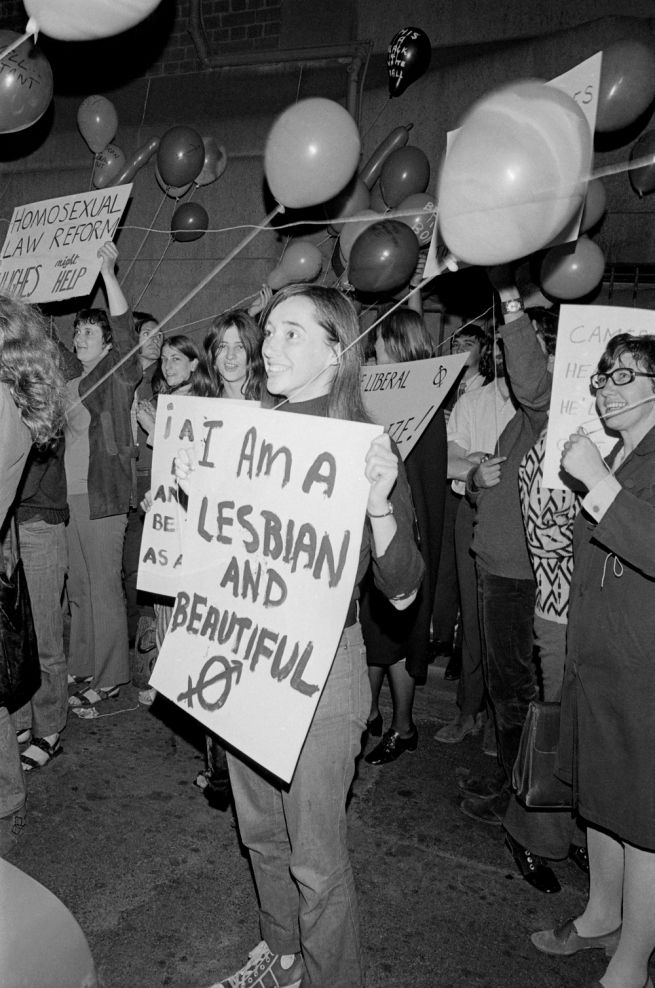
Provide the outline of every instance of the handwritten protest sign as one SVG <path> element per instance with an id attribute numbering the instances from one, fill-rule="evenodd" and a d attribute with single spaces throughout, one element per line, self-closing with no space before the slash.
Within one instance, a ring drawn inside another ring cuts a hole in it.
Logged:
<path id="1" fill-rule="evenodd" d="M 102 264 L 96 253 L 101 245 L 113 239 L 133 185 L 128 184 L 106 189 L 56 198 L 14 207 L 0 257 L 0 291 L 23 298 L 32 303 L 55 301 L 90 294 Z"/>
<path id="2" fill-rule="evenodd" d="M 163 394 L 157 404 L 151 476 L 152 509 L 145 513 L 137 581 L 138 590 L 174 598 L 180 583 L 183 558 L 182 531 L 186 517 L 186 510 L 179 505 L 180 493 L 174 473 L 174 459 L 180 448 L 193 446 L 190 436 L 198 437 L 195 447 L 198 458 L 202 453 L 202 410 L 198 398 L 188 396 L 170 397 Z"/>
<path id="3" fill-rule="evenodd" d="M 371 418 L 377 423 L 383 426 L 397 445 L 403 460 L 408 456 L 427 427 L 431 419 L 446 397 L 466 362 L 467 354 L 392 364 L 362 367 L 362 389 L 364 401 Z"/>
<path id="4" fill-rule="evenodd" d="M 617 442 L 617 435 L 606 431 L 596 412 L 595 399 L 590 390 L 590 379 L 609 340 L 619 333 L 641 335 L 655 332 L 655 313 L 649 310 L 624 307 L 577 305 L 563 305 L 560 311 L 544 468 L 544 486 L 554 489 L 562 489 L 566 486 L 560 474 L 560 460 L 564 442 L 581 427 L 589 434 L 605 457 Z"/>
<path id="5" fill-rule="evenodd" d="M 373 436 L 381 434 L 378 426 L 275 412 L 254 407 L 252 403 L 195 398 L 192 418 L 183 422 L 176 405 L 184 399 L 170 398 L 171 430 L 178 429 L 178 448 L 191 444 L 201 452 L 190 486 L 188 516 L 183 532 L 184 561 L 171 623 L 151 679 L 151 685 L 232 745 L 284 781 L 290 781 L 336 650 L 355 581 L 369 485 L 364 473 L 365 456 Z"/>

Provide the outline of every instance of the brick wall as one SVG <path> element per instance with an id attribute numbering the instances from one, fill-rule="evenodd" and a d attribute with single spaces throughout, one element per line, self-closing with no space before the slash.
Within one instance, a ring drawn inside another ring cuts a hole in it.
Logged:
<path id="1" fill-rule="evenodd" d="M 201 11 L 209 56 L 238 52 L 276 49 L 280 44 L 282 0 L 202 0 Z M 143 74 L 147 76 L 174 75 L 195 72 L 202 68 L 189 32 L 190 0 L 174 0 L 174 13 L 167 42 L 158 57 L 150 63 Z M 27 20 L 22 0 L 0 0 L 0 28 L 23 32 Z"/>

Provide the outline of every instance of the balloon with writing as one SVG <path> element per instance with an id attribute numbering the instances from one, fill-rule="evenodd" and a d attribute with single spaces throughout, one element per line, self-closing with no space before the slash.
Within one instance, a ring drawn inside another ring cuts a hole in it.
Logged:
<path id="1" fill-rule="evenodd" d="M 199 239 L 207 231 L 209 219 L 206 210 L 199 203 L 187 202 L 178 206 L 173 215 L 171 222 L 171 233 L 174 239 L 179 242 L 189 242 Z"/>
<path id="2" fill-rule="evenodd" d="M 266 177 L 271 191 L 277 202 L 290 208 L 303 208 L 324 202 L 339 193 L 353 176 L 359 160 L 360 150 L 360 138 L 356 123 L 346 109 L 334 101 L 322 98 L 310 98 L 298 102 L 286 110 L 275 120 L 267 139 L 264 162 Z"/>
<path id="3" fill-rule="evenodd" d="M 419 244 L 414 234 L 408 226 L 396 220 L 383 220 L 367 228 L 354 243 L 348 263 L 348 281 L 354 288 L 365 293 L 386 292 L 394 291 L 407 283 L 416 269 L 419 255 Z"/>
<path id="4" fill-rule="evenodd" d="M 123 32 L 134 26 L 147 17 L 158 5 L 161 0 L 24 0 L 24 5 L 29 18 L 26 30 L 32 34 L 43 33 L 54 39 L 69 41 L 85 41 L 112 36 Z"/>
<path id="5" fill-rule="evenodd" d="M 110 143 L 96 157 L 93 173 L 93 184 L 95 188 L 101 189 L 113 184 L 124 184 L 117 181 L 115 182 L 125 165 L 125 156 L 122 150 L 115 145 Z"/>
<path id="6" fill-rule="evenodd" d="M 122 171 L 117 177 L 116 184 L 125 184 L 131 181 L 137 173 L 152 157 L 158 149 L 160 141 L 159 137 L 154 137 L 141 146 L 132 156 L 130 160 L 126 162 Z"/>
<path id="7" fill-rule="evenodd" d="M 417 238 L 420 247 L 427 247 L 430 243 L 436 220 L 436 204 L 433 196 L 423 192 L 409 196 L 400 203 L 396 212 L 389 217 L 397 219 L 409 226 Z"/>
<path id="8" fill-rule="evenodd" d="M 202 170 L 205 158 L 205 148 L 202 137 L 193 128 L 185 126 L 174 126 L 165 133 L 161 139 L 157 152 L 157 163 L 160 174 L 164 183 L 171 187 L 180 187 L 193 182 L 198 176 Z"/>
<path id="9" fill-rule="evenodd" d="M 430 64 L 431 56 L 431 44 L 429 38 L 421 29 L 414 27 L 407 27 L 400 30 L 392 39 L 388 47 L 387 62 L 389 89 L 390 98 L 400 96 L 409 86 L 424 74 Z"/>
<path id="10" fill-rule="evenodd" d="M 53 94 L 53 76 L 49 62 L 32 40 L 28 39 L 0 60 L 0 133 L 13 133 L 25 129 L 38 121 L 48 108 Z M 0 51 L 4 50 L 16 41 L 20 36 L 14 31 L 0 31 Z"/>
<path id="11" fill-rule="evenodd" d="M 118 126 L 118 118 L 116 110 L 112 102 L 102 95 L 93 95 L 86 98 L 80 105 L 78 109 L 77 118 L 78 127 L 82 136 L 93 153 L 101 152 L 115 136 Z"/>

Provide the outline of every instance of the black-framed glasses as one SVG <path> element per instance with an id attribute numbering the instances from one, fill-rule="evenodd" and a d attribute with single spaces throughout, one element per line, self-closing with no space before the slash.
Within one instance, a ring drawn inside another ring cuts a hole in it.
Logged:
<path id="1" fill-rule="evenodd" d="M 634 369 L 627 367 L 619 367 L 607 373 L 596 373 L 590 376 L 590 381 L 591 387 L 596 391 L 604 388 L 609 379 L 615 386 L 624 386 L 633 382 L 637 376 L 655 378 L 655 374 L 635 371 Z"/>

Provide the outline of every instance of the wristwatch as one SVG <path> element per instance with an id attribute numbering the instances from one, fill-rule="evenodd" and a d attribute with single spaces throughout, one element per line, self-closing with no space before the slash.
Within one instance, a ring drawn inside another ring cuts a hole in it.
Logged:
<path id="1" fill-rule="evenodd" d="M 502 301 L 501 306 L 503 314 L 514 314 L 523 311 L 524 307 L 522 299 L 519 297 Z"/>

